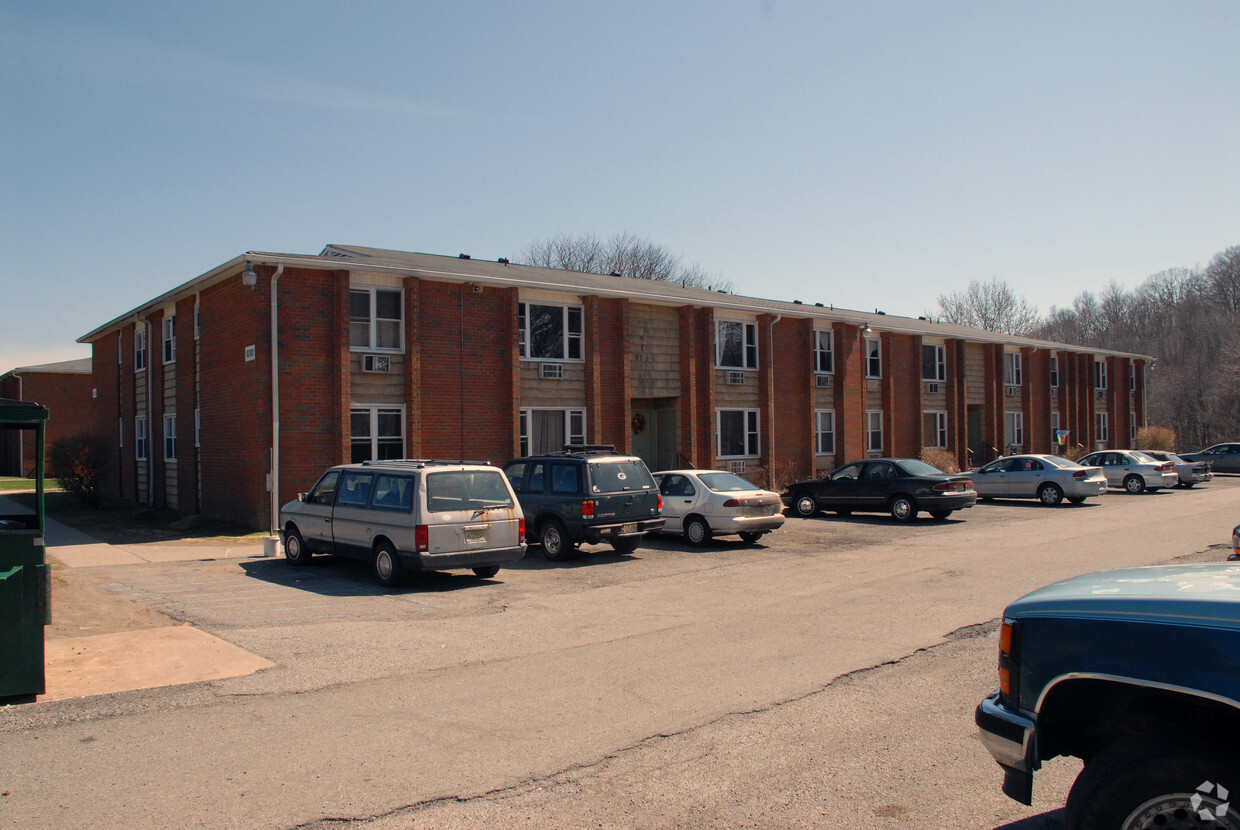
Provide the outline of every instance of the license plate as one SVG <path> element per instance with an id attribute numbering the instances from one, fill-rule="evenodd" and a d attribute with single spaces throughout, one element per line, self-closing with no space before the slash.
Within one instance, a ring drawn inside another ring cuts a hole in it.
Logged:
<path id="1" fill-rule="evenodd" d="M 481 527 L 475 528 L 465 528 L 465 539 L 466 543 L 481 543 L 486 541 L 486 528 Z"/>
<path id="2" fill-rule="evenodd" d="M 751 517 L 760 517 L 768 515 L 769 511 L 767 507 L 759 505 L 755 506 L 748 506 L 744 508 L 743 515 Z"/>
<path id="3" fill-rule="evenodd" d="M 626 523 L 621 526 L 621 533 L 625 534 L 636 533 L 638 529 L 637 523 Z"/>

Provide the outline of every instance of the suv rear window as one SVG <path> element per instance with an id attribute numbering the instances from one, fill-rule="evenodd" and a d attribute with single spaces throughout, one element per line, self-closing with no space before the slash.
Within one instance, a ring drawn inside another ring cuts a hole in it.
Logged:
<path id="1" fill-rule="evenodd" d="M 431 472 L 426 475 L 427 507 L 431 512 L 481 508 L 489 506 L 510 507 L 514 504 L 502 473 L 497 469 L 489 470 Z"/>
<path id="2" fill-rule="evenodd" d="M 594 462 L 590 464 L 591 476 L 591 489 L 593 493 L 612 493 L 637 490 L 655 489 L 655 484 L 646 467 L 638 461 L 630 460 L 621 460 L 612 462 Z"/>

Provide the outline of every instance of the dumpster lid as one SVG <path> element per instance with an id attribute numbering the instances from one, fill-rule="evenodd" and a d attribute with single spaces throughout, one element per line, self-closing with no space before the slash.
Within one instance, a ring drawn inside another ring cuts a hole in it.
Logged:
<path id="1" fill-rule="evenodd" d="M 0 398 L 0 424 L 11 423 L 27 423 L 48 420 L 48 412 L 47 408 L 35 402 L 20 400 Z"/>

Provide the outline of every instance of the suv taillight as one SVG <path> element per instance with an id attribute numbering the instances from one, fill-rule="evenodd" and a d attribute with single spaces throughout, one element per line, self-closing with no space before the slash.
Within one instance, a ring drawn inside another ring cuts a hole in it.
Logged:
<path id="1" fill-rule="evenodd" d="M 1004 619 L 1000 632 L 999 669 L 999 680 L 1000 702 L 1011 708 L 1018 708 L 1018 663 L 1016 655 L 1017 635 L 1015 620 Z"/>
<path id="2" fill-rule="evenodd" d="M 524 517 L 519 519 L 518 530 L 519 539 L 518 540 L 519 544 L 524 544 L 526 541 L 526 526 Z"/>
<path id="3" fill-rule="evenodd" d="M 583 500 L 581 507 L 581 514 L 583 519 L 593 519 L 595 515 L 595 500 Z"/>
<path id="4" fill-rule="evenodd" d="M 661 512 L 663 508 L 663 497 L 660 492 L 657 497 L 657 509 Z"/>
<path id="5" fill-rule="evenodd" d="M 429 552 L 429 525 L 421 524 L 415 526 L 415 547 L 418 552 Z"/>

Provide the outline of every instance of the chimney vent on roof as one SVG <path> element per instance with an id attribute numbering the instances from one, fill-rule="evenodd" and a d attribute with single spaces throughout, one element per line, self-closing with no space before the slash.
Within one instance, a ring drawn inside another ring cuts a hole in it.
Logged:
<path id="1" fill-rule="evenodd" d="M 496 261 L 500 264 L 508 265 L 510 261 L 507 257 L 501 257 Z"/>
<path id="2" fill-rule="evenodd" d="M 460 253 L 458 256 L 459 259 L 465 260 L 469 260 L 472 259 L 470 255 L 464 253 Z"/>

